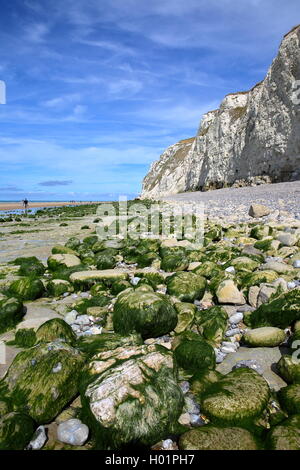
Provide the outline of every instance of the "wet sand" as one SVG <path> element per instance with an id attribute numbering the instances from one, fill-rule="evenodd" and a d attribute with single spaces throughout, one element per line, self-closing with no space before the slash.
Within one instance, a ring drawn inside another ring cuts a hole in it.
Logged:
<path id="1" fill-rule="evenodd" d="M 99 202 L 29 202 L 28 209 L 35 208 L 44 207 L 73 206 L 91 204 L 96 204 Z M 0 200 L 0 211 L 9 210 L 22 209 L 24 208 L 21 202 L 14 202 L 10 203 L 2 202 Z"/>

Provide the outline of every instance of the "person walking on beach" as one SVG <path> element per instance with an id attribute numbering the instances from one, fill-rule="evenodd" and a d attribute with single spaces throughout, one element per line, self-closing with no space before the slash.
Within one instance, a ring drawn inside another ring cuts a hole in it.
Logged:
<path id="1" fill-rule="evenodd" d="M 28 201 L 26 197 L 23 201 L 23 205 L 25 210 L 26 211 L 28 207 Z"/>

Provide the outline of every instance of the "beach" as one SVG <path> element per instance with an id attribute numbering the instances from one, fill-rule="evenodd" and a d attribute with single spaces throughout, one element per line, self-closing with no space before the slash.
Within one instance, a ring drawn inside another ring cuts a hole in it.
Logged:
<path id="1" fill-rule="evenodd" d="M 45 207 L 50 207 L 71 206 L 79 205 L 94 204 L 98 202 L 88 202 L 84 201 L 80 202 L 48 202 L 44 201 L 46 202 L 29 202 L 28 209 L 34 208 Z M 0 211 L 7 211 L 12 210 L 21 209 L 24 207 L 23 206 L 22 202 L 1 202 L 0 200 Z"/>

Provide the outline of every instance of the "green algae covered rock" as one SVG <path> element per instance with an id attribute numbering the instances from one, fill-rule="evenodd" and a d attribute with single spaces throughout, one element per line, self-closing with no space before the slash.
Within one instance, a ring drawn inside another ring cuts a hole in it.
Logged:
<path id="1" fill-rule="evenodd" d="M 8 298 L 4 297 L 4 298 L 0 300 L 0 333 L 1 333 L 9 329 L 14 327 L 22 318 L 24 314 L 24 308 L 23 304 L 19 299 L 13 298 Z"/>
<path id="2" fill-rule="evenodd" d="M 0 417 L 0 450 L 23 450 L 30 441 L 33 435 L 35 429 L 35 425 L 34 421 L 30 417 L 25 414 L 16 412 L 12 412 Z"/>
<path id="3" fill-rule="evenodd" d="M 78 392 L 78 385 L 79 377 L 84 361 L 82 355 L 76 350 L 64 342 L 57 341 L 50 343 L 41 343 L 29 349 L 24 350 L 17 355 L 10 366 L 2 382 L 6 385 L 15 408 L 27 414 L 38 423 L 42 424 L 50 422 Z"/>
<path id="4" fill-rule="evenodd" d="M 149 291 L 143 291 L 139 289 L 133 290 L 126 290 L 119 295 L 114 306 L 113 317 L 113 323 L 115 332 L 125 336 L 133 332 L 140 333 L 143 338 L 148 338 L 161 336 L 173 330 L 177 324 L 177 313 L 167 296 Z"/>
<path id="5" fill-rule="evenodd" d="M 250 237 L 255 239 L 257 240 L 261 240 L 264 238 L 269 236 L 271 231 L 270 227 L 266 225 L 256 225 L 256 226 L 252 228 L 250 233 Z"/>
<path id="6" fill-rule="evenodd" d="M 252 369 L 246 368 L 238 368 L 228 374 L 205 390 L 201 401 L 203 413 L 207 415 L 213 423 L 225 425 L 232 425 L 238 423 L 243 427 L 251 424 L 255 418 L 259 417 L 267 405 L 269 399 L 270 393 L 269 387 L 265 379 Z"/>
<path id="7" fill-rule="evenodd" d="M 187 257 L 174 253 L 176 254 L 171 254 L 167 255 L 162 258 L 161 267 L 161 269 L 167 272 L 172 272 L 183 271 L 187 269 L 189 264 L 189 261 Z"/>
<path id="8" fill-rule="evenodd" d="M 71 268 L 77 266 L 81 264 L 79 257 L 72 254 L 54 254 L 48 258 L 47 262 L 49 270 L 54 271 L 60 270 L 66 268 Z"/>
<path id="9" fill-rule="evenodd" d="M 85 422 L 89 427 L 96 442 L 96 447 L 100 449 L 119 449 L 126 445 L 151 445 L 177 430 L 177 420 L 182 412 L 183 404 L 183 396 L 176 380 L 172 353 L 164 348 L 157 345 L 143 346 L 124 348 L 120 347 L 114 350 L 101 353 L 94 356 L 81 387 L 82 413 Z"/>
<path id="10" fill-rule="evenodd" d="M 117 281 L 113 283 L 111 290 L 112 294 L 115 295 L 116 295 L 125 290 L 132 287 L 131 283 L 129 281 L 125 280 L 117 280 Z"/>
<path id="11" fill-rule="evenodd" d="M 34 346 L 36 342 L 36 334 L 34 329 L 32 328 L 26 329 L 28 328 L 24 329 L 19 329 L 16 331 L 14 340 L 8 344 L 16 345 L 17 347 L 26 348 Z"/>
<path id="12" fill-rule="evenodd" d="M 205 292 L 206 286 L 206 279 L 201 276 L 191 272 L 180 272 L 168 277 L 166 281 L 167 287 L 167 292 L 171 295 L 177 297 L 180 301 L 191 302 L 197 299 L 201 300 Z"/>
<path id="13" fill-rule="evenodd" d="M 234 267 L 236 271 L 247 272 L 252 272 L 259 267 L 260 263 L 248 257 L 244 256 L 245 257 L 239 257 L 234 259 L 227 263 L 224 267 L 226 268 L 230 266 Z"/>
<path id="14" fill-rule="evenodd" d="M 273 428 L 269 433 L 267 437 L 267 448 L 271 450 L 300 450 L 300 414 L 291 417 L 279 425 Z"/>
<path id="15" fill-rule="evenodd" d="M 9 293 L 14 296 L 22 300 L 34 300 L 41 297 L 44 293 L 45 290 L 42 281 L 38 279 L 30 277 L 25 277 L 15 281 L 10 285 L 9 289 Z"/>
<path id="16" fill-rule="evenodd" d="M 244 429 L 236 427 L 220 427 L 209 425 L 191 430 L 181 435 L 179 442 L 179 449 L 188 451 L 189 450 L 258 450 L 259 448 L 256 440 L 250 432 Z"/>
<path id="17" fill-rule="evenodd" d="M 57 245 L 53 247 L 51 251 L 53 255 L 58 254 L 71 254 L 77 256 L 78 254 L 76 251 L 66 246 L 58 245 Z"/>
<path id="18" fill-rule="evenodd" d="M 278 393 L 278 397 L 280 404 L 284 410 L 286 410 L 289 415 L 298 414 L 300 415 L 300 383 L 296 384 L 290 385 L 281 389 Z"/>
<path id="19" fill-rule="evenodd" d="M 154 272 L 148 271 L 150 272 L 140 271 L 136 271 L 135 275 L 138 277 L 142 278 L 142 280 L 144 279 L 154 288 L 152 289 L 156 289 L 158 285 L 161 285 L 165 283 L 165 279 L 163 275 L 158 272 Z"/>
<path id="20" fill-rule="evenodd" d="M 193 272 L 199 275 L 203 276 L 208 279 L 212 279 L 211 278 L 216 276 L 222 272 L 222 268 L 215 263 L 210 261 L 205 261 L 199 266 L 193 270 Z"/>
<path id="21" fill-rule="evenodd" d="M 50 281 L 49 281 L 47 285 L 47 290 L 50 296 L 59 297 L 65 293 L 70 292 L 69 293 L 74 291 L 73 287 L 68 281 L 60 279 L 54 279 Z"/>
<path id="22" fill-rule="evenodd" d="M 77 251 L 77 250 L 81 244 L 80 240 L 79 239 L 75 237 L 72 237 L 66 242 L 65 247 L 70 248 L 72 250 Z"/>
<path id="23" fill-rule="evenodd" d="M 79 349 L 90 357 L 96 354 L 107 351 L 111 351 L 119 347 L 125 347 L 138 346 L 143 344 L 142 338 L 138 333 L 133 333 L 127 336 L 123 336 L 118 334 L 110 333 L 103 333 L 98 335 L 85 336 L 81 337 L 77 340 L 77 348 Z"/>
<path id="24" fill-rule="evenodd" d="M 175 329 L 175 333 L 179 334 L 188 329 L 193 325 L 196 311 L 196 308 L 194 304 L 192 304 L 184 302 L 179 302 L 174 304 L 175 310 L 177 311 L 178 317 L 178 321 L 177 325 Z"/>
<path id="25" fill-rule="evenodd" d="M 116 264 L 116 258 L 117 250 L 111 249 L 108 248 L 96 254 L 95 259 L 95 263 L 97 267 L 97 269 L 102 270 L 114 268 Z"/>
<path id="26" fill-rule="evenodd" d="M 272 327 L 262 327 L 252 330 L 248 330 L 243 337 L 243 341 L 249 346 L 254 347 L 275 347 L 279 345 L 285 341 L 286 335 L 284 331 L 278 328 Z"/>
<path id="27" fill-rule="evenodd" d="M 47 321 L 41 325 L 38 329 L 36 333 L 36 343 L 43 342 L 51 342 L 57 340 L 65 341 L 70 344 L 74 344 L 76 340 L 76 337 L 70 325 L 63 320 L 59 318 L 55 318 Z"/>
<path id="28" fill-rule="evenodd" d="M 278 375 L 279 374 L 287 383 L 300 383 L 300 363 L 299 358 L 295 357 L 295 359 L 293 356 L 283 355 L 277 364 Z"/>
<path id="29" fill-rule="evenodd" d="M 42 276 L 45 272 L 45 267 L 38 258 L 34 257 L 23 257 L 15 259 L 13 263 L 15 265 L 19 265 L 20 267 L 18 273 L 21 276 Z"/>
<path id="30" fill-rule="evenodd" d="M 223 376 L 222 374 L 215 370 L 208 369 L 204 369 L 195 373 L 191 379 L 190 380 L 192 393 L 195 394 L 198 399 L 202 399 L 201 398 L 202 395 L 209 386 L 214 383 L 221 379 Z"/>
<path id="31" fill-rule="evenodd" d="M 200 336 L 195 333 L 191 332 L 186 332 L 179 336 L 179 343 L 174 352 L 174 355 L 179 366 L 180 367 L 187 371 L 194 373 L 200 370 L 207 369 L 214 369 L 215 365 L 215 352 L 212 346 L 208 343 Z"/>
<path id="32" fill-rule="evenodd" d="M 242 287 L 244 288 L 248 288 L 252 286 L 258 286 L 263 283 L 271 283 L 278 279 L 279 275 L 279 274 L 274 271 L 268 270 L 264 270 L 262 271 L 258 271 L 251 273 L 247 274 L 242 278 L 241 283 Z"/>
<path id="33" fill-rule="evenodd" d="M 250 324 L 254 328 L 265 326 L 273 326 L 284 329 L 300 318 L 300 289 L 295 289 L 282 294 L 267 304 L 262 304 L 258 309 L 253 312 L 249 318 Z"/>
<path id="34" fill-rule="evenodd" d="M 227 327 L 228 321 L 228 316 L 226 312 L 221 306 L 216 306 L 197 312 L 196 323 L 199 333 L 203 335 L 205 339 L 206 339 L 215 343 L 220 343 L 222 340 Z"/>

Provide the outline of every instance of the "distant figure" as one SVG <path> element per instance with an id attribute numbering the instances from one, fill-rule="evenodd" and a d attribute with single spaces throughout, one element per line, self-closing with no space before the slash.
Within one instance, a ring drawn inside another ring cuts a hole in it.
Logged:
<path id="1" fill-rule="evenodd" d="M 28 202 L 29 203 L 26 197 L 23 201 L 23 205 L 25 210 L 27 210 L 28 206 Z"/>

